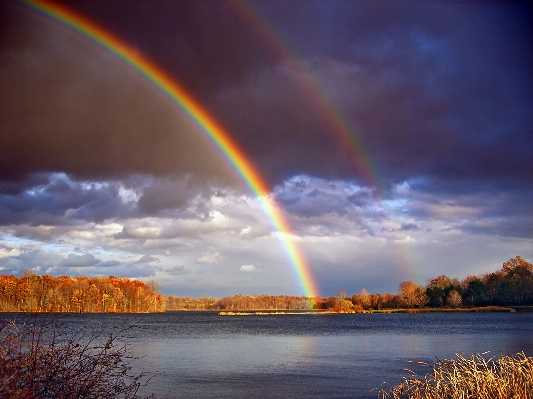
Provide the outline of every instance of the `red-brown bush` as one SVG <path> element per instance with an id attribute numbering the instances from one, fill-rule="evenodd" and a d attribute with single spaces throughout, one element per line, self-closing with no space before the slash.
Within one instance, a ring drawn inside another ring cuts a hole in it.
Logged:
<path id="1" fill-rule="evenodd" d="M 14 399 L 39 399 L 43 398 L 66 399 L 131 399 L 142 398 L 138 394 L 139 388 L 147 383 L 149 379 L 144 373 L 136 374 L 132 373 L 132 362 L 137 359 L 129 353 L 126 342 L 128 330 L 132 327 L 124 327 L 105 329 L 96 325 L 89 327 L 73 329 L 60 325 L 57 320 L 38 316 L 9 320 L 0 322 L 0 397 Z"/>

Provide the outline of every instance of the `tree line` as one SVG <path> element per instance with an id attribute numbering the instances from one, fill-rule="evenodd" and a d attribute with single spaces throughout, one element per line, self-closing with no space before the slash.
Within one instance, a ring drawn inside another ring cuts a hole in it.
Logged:
<path id="1" fill-rule="evenodd" d="M 426 287 L 420 287 L 411 282 L 405 282 L 400 285 L 398 293 L 402 302 L 409 307 L 418 307 L 427 306 L 436 308 L 446 306 L 452 307 L 467 306 L 533 306 L 533 265 L 518 255 L 503 263 L 501 270 L 479 276 L 469 276 L 460 282 L 457 278 L 452 279 L 443 275 L 430 279 Z"/>
<path id="2" fill-rule="evenodd" d="M 518 306 L 533 305 L 533 264 L 518 256 L 503 263 L 502 269 L 479 276 L 468 276 L 463 281 L 443 275 L 430 279 L 425 286 L 409 281 L 400 282 L 397 294 L 383 293 L 370 293 L 364 288 L 357 294 L 348 297 L 346 290 L 340 290 L 338 296 L 326 298 L 310 298 L 294 296 L 271 296 L 267 295 L 253 296 L 239 295 L 218 299 L 210 297 L 198 298 L 184 298 L 169 296 L 165 297 L 167 310 L 307 310 L 312 309 L 342 312 L 388 309 L 413 308 L 472 307 L 495 306 Z"/>
<path id="3" fill-rule="evenodd" d="M 375 309 L 421 308 L 503 306 L 533 306 L 533 265 L 519 256 L 504 262 L 500 270 L 478 276 L 469 276 L 462 281 L 443 275 L 430 279 L 425 287 L 409 280 L 400 283 L 396 294 L 384 293 L 370 293 L 364 288 L 357 294 L 348 297 L 346 290 L 340 290 L 338 297 L 320 298 L 310 298 L 301 296 L 237 295 L 219 299 L 208 296 L 200 298 L 164 296 L 159 293 L 160 285 L 153 280 L 146 283 L 136 280 L 115 277 L 97 278 L 63 276 L 55 278 L 48 275 L 40 276 L 29 270 L 24 271 L 20 277 L 0 275 L 0 311 L 9 312 L 124 312 L 158 312 L 166 310 L 308 310 L 313 309 L 340 312 L 353 312 Z"/>
<path id="4" fill-rule="evenodd" d="M 210 297 L 199 298 L 168 296 L 166 298 L 166 309 L 169 310 L 230 310 L 299 310 L 312 309 L 316 300 L 301 296 L 286 296 L 282 295 L 278 296 L 264 295 L 253 296 L 251 295 L 237 295 L 218 299 Z"/>
<path id="5" fill-rule="evenodd" d="M 388 294 L 369 294 L 363 289 L 359 294 L 353 295 L 350 299 L 355 309 L 414 308 L 421 308 L 425 307 L 436 308 L 448 307 L 452 308 L 465 307 L 504 306 L 533 306 L 533 265 L 518 255 L 505 262 L 500 270 L 478 276 L 468 276 L 463 281 L 443 275 L 430 279 L 426 286 L 418 285 L 411 281 L 405 281 L 399 284 L 398 293 L 394 295 Z"/>
<path id="6" fill-rule="evenodd" d="M 117 312 L 125 313 L 148 312 L 158 312 L 164 310 L 164 297 L 158 293 L 160 286 L 156 281 L 145 282 L 112 276 L 103 278 L 73 277 L 65 276 L 55 277 L 48 275 L 38 275 L 29 270 L 25 270 L 20 277 L 0 275 L 0 312 L 74 312 L 78 313 Z"/>

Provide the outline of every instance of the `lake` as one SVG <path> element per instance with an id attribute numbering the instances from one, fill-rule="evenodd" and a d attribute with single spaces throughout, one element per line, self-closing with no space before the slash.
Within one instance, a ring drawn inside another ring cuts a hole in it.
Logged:
<path id="1" fill-rule="evenodd" d="M 378 394 L 369 392 L 386 381 L 394 385 L 400 382 L 401 376 L 408 376 L 404 369 L 413 367 L 408 360 L 433 362 L 438 358 L 453 358 L 456 353 L 468 354 L 490 351 L 491 355 L 522 352 L 533 357 L 533 313 L 459 313 L 280 315 L 265 316 L 223 317 L 214 312 L 169 312 L 160 314 L 88 314 L 63 317 L 62 322 L 75 325 L 97 322 L 109 326 L 126 322 L 135 325 L 130 343 L 133 354 L 142 357 L 136 364 L 137 368 L 159 373 L 144 392 L 155 392 L 157 397 L 180 398 L 296 398 L 375 398 Z M 417 365 L 416 371 L 423 373 L 430 370 Z"/>

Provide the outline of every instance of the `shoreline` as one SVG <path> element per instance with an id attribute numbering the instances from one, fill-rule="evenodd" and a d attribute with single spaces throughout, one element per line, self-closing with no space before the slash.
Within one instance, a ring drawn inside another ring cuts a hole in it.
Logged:
<path id="1" fill-rule="evenodd" d="M 475 313 L 498 312 L 507 312 L 511 313 L 520 312 L 533 312 L 533 307 L 527 307 L 523 308 L 517 307 L 510 307 L 488 306 L 486 307 L 464 308 L 432 308 L 410 309 L 392 309 L 368 310 L 361 312 L 338 312 L 326 310 L 314 310 L 286 311 L 274 310 L 270 311 L 262 310 L 246 310 L 224 311 L 220 311 L 217 313 L 221 316 L 262 316 L 285 315 L 302 315 L 343 314 L 379 314 L 402 313 L 407 313 L 411 314 L 418 313 Z"/>
<path id="2" fill-rule="evenodd" d="M 37 312 L 23 311 L 0 311 L 0 313 L 11 314 L 59 315 L 104 314 L 121 314 L 126 315 L 153 314 L 171 312 L 216 312 L 221 316 L 262 316 L 285 315 L 307 315 L 344 314 L 379 314 L 402 313 L 414 314 L 415 313 L 475 313 L 498 312 L 507 312 L 511 313 L 520 312 L 533 312 L 533 306 L 487 306 L 485 307 L 459 308 L 422 308 L 374 309 L 356 311 L 338 312 L 330 310 L 316 309 L 318 310 L 306 309 L 283 310 L 269 309 L 231 310 L 231 311 L 211 309 L 172 309 L 153 312 L 45 312 L 41 311 Z"/>

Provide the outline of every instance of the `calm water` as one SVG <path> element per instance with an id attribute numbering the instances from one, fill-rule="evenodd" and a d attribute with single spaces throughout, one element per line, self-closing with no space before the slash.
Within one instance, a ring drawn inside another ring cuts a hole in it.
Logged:
<path id="1" fill-rule="evenodd" d="M 433 361 L 437 358 L 453 358 L 455 353 L 491 352 L 494 356 L 501 352 L 513 354 L 523 350 L 528 356 L 533 356 L 533 313 L 504 313 L 468 314 L 450 313 L 422 314 L 295 315 L 273 316 L 223 317 L 211 312 L 171 312 L 162 314 L 124 315 L 91 315 L 69 316 L 62 321 L 73 325 L 99 322 L 103 325 L 112 325 L 127 322 L 137 326 L 130 342 L 134 354 L 143 357 L 137 364 L 139 368 L 160 373 L 147 388 L 159 397 L 180 398 L 324 398 L 373 398 L 378 395 L 369 391 L 385 381 L 396 384 L 407 374 L 403 369 L 411 366 L 407 360 Z"/>

